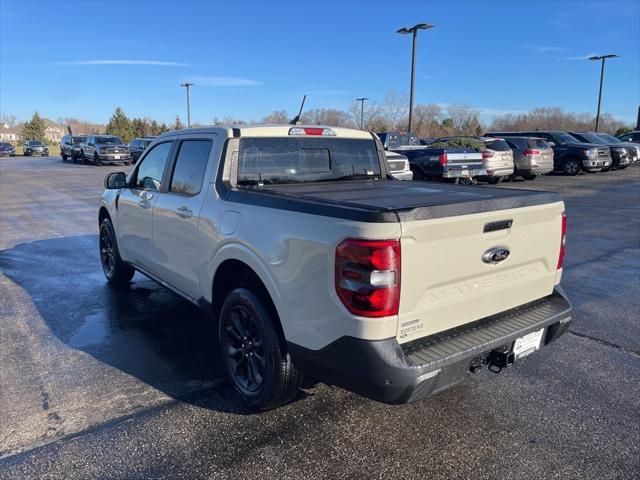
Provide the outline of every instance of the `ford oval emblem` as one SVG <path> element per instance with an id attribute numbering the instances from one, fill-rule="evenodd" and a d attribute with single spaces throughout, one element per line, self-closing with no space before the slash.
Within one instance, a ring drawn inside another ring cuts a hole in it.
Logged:
<path id="1" fill-rule="evenodd" d="M 485 252 L 482 256 L 483 262 L 490 264 L 496 264 L 505 260 L 510 256 L 510 252 L 508 248 L 504 247 L 495 247 Z"/>

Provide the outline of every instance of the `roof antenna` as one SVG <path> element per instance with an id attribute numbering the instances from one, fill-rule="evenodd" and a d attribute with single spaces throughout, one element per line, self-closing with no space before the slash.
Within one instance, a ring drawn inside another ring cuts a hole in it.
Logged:
<path id="1" fill-rule="evenodd" d="M 71 124 L 67 125 L 67 129 L 69 133 L 69 135 L 73 136 L 72 130 L 70 125 Z"/>
<path id="2" fill-rule="evenodd" d="M 302 100 L 298 115 L 295 116 L 289 123 L 292 125 L 300 125 L 301 123 L 301 117 L 304 105 L 306 98 L 306 94 L 305 94 Z"/>

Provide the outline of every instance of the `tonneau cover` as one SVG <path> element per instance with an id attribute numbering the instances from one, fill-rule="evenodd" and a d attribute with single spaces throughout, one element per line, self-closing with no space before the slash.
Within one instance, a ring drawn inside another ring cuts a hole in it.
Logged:
<path id="1" fill-rule="evenodd" d="M 265 193 L 263 200 L 272 195 L 284 198 L 282 202 L 267 201 L 265 206 L 287 209 L 290 202 L 302 201 L 310 206 L 317 204 L 331 205 L 331 214 L 335 215 L 341 208 L 370 213 L 364 216 L 363 221 L 372 221 L 385 222 L 393 221 L 388 214 L 393 211 L 397 216 L 395 221 L 405 221 L 440 218 L 553 203 L 561 201 L 560 194 L 549 192 L 470 186 L 430 182 L 405 182 L 392 180 L 364 181 L 360 180 L 314 183 L 271 185 L 242 190 L 247 193 Z M 229 201 L 247 201 L 247 195 L 231 195 Z M 374 212 L 380 212 L 380 218 L 371 215 Z M 254 199 L 248 203 L 261 204 Z M 352 213 L 344 218 L 354 218 Z M 301 211 L 298 207 L 289 209 Z"/>

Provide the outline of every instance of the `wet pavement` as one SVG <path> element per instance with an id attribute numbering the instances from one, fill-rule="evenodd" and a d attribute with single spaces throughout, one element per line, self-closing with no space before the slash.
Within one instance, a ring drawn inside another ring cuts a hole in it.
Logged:
<path id="1" fill-rule="evenodd" d="M 105 173 L 121 168 L 72 165 L 53 157 L 0 159 L 0 478 L 536 478 L 639 478 L 640 451 L 640 166 L 617 172 L 573 177 L 556 176 L 504 185 L 508 188 L 547 189 L 563 193 L 569 218 L 568 249 L 563 284 L 574 303 L 576 320 L 571 331 L 549 348 L 498 375 L 484 371 L 456 387 L 415 404 L 389 407 L 325 385 L 309 386 L 292 405 L 254 416 L 244 409 L 222 376 L 211 319 L 192 305 L 137 273 L 130 288 L 115 290 L 105 285 L 97 252 L 97 207 Z"/>

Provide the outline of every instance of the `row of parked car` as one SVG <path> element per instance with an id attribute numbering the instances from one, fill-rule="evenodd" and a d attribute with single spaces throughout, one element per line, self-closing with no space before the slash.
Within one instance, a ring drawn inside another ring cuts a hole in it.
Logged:
<path id="1" fill-rule="evenodd" d="M 583 171 L 590 172 L 607 171 L 624 168 L 640 160 L 640 134 L 635 144 L 634 132 L 620 139 L 608 134 L 592 132 L 531 131 L 527 132 L 488 132 L 484 136 L 468 137 L 463 136 L 421 139 L 415 134 L 400 132 L 381 132 L 377 134 L 397 168 L 390 171 L 396 178 L 409 179 L 451 179 L 459 183 L 473 183 L 484 181 L 493 184 L 518 177 L 530 180 L 553 171 L 562 172 L 567 175 L 576 175 Z M 398 170 L 402 164 L 404 170 Z"/>
<path id="2" fill-rule="evenodd" d="M 61 143 L 61 156 L 64 161 L 91 163 L 98 165 L 117 163 L 128 165 L 135 163 L 148 145 L 152 142 L 155 137 L 137 138 L 132 140 L 129 145 L 125 144 L 120 137 L 112 135 L 97 135 L 79 136 L 67 135 L 62 138 Z"/>

